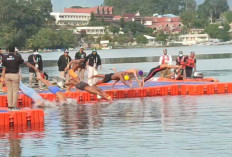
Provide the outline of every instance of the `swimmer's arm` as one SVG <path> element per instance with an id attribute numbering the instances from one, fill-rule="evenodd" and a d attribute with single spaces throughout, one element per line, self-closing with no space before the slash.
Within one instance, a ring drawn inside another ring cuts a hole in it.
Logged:
<path id="1" fill-rule="evenodd" d="M 37 68 L 28 62 L 24 62 L 24 63 L 27 67 L 32 68 L 36 70 Z"/>
<path id="2" fill-rule="evenodd" d="M 113 67 L 114 68 L 109 69 L 112 70 L 113 70 L 115 74 L 117 71 L 117 69 Z"/>
<path id="3" fill-rule="evenodd" d="M 168 75 L 167 76 L 167 77 L 171 77 L 174 76 L 175 73 L 174 72 Z"/>
<path id="4" fill-rule="evenodd" d="M 113 83 L 112 88 L 114 88 L 115 84 L 120 81 L 118 80 L 117 80 Z"/>
<path id="5" fill-rule="evenodd" d="M 141 85 L 136 73 L 135 72 L 133 73 L 136 80 L 139 86 L 141 87 Z"/>

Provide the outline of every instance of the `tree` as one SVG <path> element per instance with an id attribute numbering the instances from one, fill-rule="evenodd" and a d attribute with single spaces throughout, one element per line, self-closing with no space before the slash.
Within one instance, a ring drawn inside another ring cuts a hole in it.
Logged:
<path id="1" fill-rule="evenodd" d="M 231 23 L 232 21 L 232 11 L 228 11 L 223 14 L 223 15 L 227 23 Z"/>
<path id="2" fill-rule="evenodd" d="M 168 36 L 166 33 L 165 35 L 163 31 L 158 31 L 156 35 L 156 41 L 160 41 L 165 42 L 167 41 Z"/>
<path id="3" fill-rule="evenodd" d="M 145 35 L 142 34 L 140 34 L 136 36 L 136 42 L 139 44 L 147 44 L 148 42 L 147 38 L 143 36 Z"/>
<path id="4" fill-rule="evenodd" d="M 221 14 L 226 11 L 229 10 L 229 6 L 227 0 L 204 0 L 206 1 L 197 8 L 199 8 L 198 11 L 200 15 L 205 15 L 211 18 L 210 22 L 211 20 L 211 23 L 220 17 Z"/>
<path id="5" fill-rule="evenodd" d="M 109 29 L 110 33 L 111 32 L 115 35 L 117 33 L 119 33 L 120 29 L 119 27 L 114 26 L 110 26 Z"/>
<path id="6" fill-rule="evenodd" d="M 19 48 L 21 48 L 25 46 L 26 39 L 29 38 L 38 32 L 41 28 L 45 27 L 49 24 L 51 24 L 54 19 L 50 16 L 50 12 L 52 12 L 52 5 L 50 0 L 30 1 L 18 1 L 18 2 L 14 0 L 1 0 L 0 3 L 0 16 L 1 14 L 0 21 L 1 21 L 0 26 L 0 31 L 1 37 L 5 38 L 5 40 L 1 39 L 0 46 L 3 47 L 7 47 L 10 45 L 15 45 Z"/>
<path id="7" fill-rule="evenodd" d="M 210 24 L 205 30 L 205 32 L 209 34 L 211 38 L 216 38 L 220 39 L 224 41 L 228 41 L 230 39 L 229 32 L 225 29 L 229 29 L 227 28 L 219 28 L 219 24 Z"/>

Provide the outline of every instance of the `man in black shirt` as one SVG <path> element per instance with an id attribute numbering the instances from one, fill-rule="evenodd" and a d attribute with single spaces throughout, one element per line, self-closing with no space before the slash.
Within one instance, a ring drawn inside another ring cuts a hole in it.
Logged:
<path id="1" fill-rule="evenodd" d="M 38 53 L 39 52 L 35 50 L 33 54 L 29 55 L 28 60 L 29 63 L 39 69 L 39 71 L 43 71 L 43 65 L 42 56 Z M 29 83 L 30 87 L 32 87 L 33 81 L 34 78 L 35 80 L 35 70 L 33 68 L 29 68 Z M 42 84 L 41 80 L 40 82 L 39 80 L 39 87 L 41 91 L 43 89 Z"/>
<path id="2" fill-rule="evenodd" d="M 65 50 L 63 55 L 61 55 L 59 59 L 57 64 L 58 64 L 60 75 L 60 77 L 64 79 L 66 78 L 66 83 L 68 82 L 68 78 L 69 76 L 65 71 L 65 69 L 69 63 L 70 61 L 71 63 L 71 57 L 69 55 L 69 51 L 67 50 Z"/>
<path id="3" fill-rule="evenodd" d="M 98 56 L 97 51 L 98 50 L 94 49 L 92 50 L 92 54 L 88 55 L 85 61 L 85 63 L 88 62 L 88 83 L 91 87 L 93 85 L 97 82 L 97 78 L 92 78 L 93 75 L 97 75 L 98 73 L 97 68 L 98 70 L 99 65 L 101 69 L 101 59 L 99 55 Z"/>
<path id="4" fill-rule="evenodd" d="M 26 62 L 25 63 L 20 54 L 17 54 L 17 55 L 14 53 L 15 51 L 14 47 L 10 47 L 9 50 L 9 54 L 5 55 L 2 61 L 3 70 L 2 73 L 2 80 L 5 81 L 7 89 L 7 98 L 8 106 L 9 110 L 16 109 L 17 109 L 18 94 L 19 88 L 20 77 L 19 72 L 19 68 L 20 64 L 24 64 L 23 63 L 30 67 L 32 65 Z"/>
<path id="5" fill-rule="evenodd" d="M 86 53 L 84 52 L 84 48 L 85 47 L 81 46 L 79 52 L 78 51 L 75 55 L 75 60 L 84 59 L 86 59 Z M 80 80 L 83 81 L 84 81 L 84 75 L 86 66 L 87 65 L 83 62 L 78 70 L 78 75 L 80 76 Z"/>

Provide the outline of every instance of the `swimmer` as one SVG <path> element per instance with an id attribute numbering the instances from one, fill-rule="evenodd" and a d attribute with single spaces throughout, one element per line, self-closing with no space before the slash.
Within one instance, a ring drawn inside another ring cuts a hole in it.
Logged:
<path id="1" fill-rule="evenodd" d="M 144 80 L 144 82 L 148 81 L 150 79 L 154 76 L 155 76 L 156 73 L 162 71 L 166 69 L 170 69 L 174 68 L 172 69 L 181 68 L 181 66 L 177 65 L 172 65 L 174 66 L 166 64 L 162 64 L 156 67 L 151 69 L 148 75 Z"/>
<path id="2" fill-rule="evenodd" d="M 41 75 L 38 69 L 36 68 L 35 68 L 37 76 L 37 80 L 38 79 L 44 83 L 48 88 L 48 90 L 52 93 L 56 95 L 56 101 L 62 103 L 66 102 L 67 98 L 63 92 L 65 91 L 63 90 L 62 90 L 58 87 L 51 84 L 51 82 L 47 80 L 42 77 L 41 76 Z"/>
<path id="3" fill-rule="evenodd" d="M 94 94 L 106 99 L 110 100 L 112 99 L 111 96 L 107 95 L 106 92 L 105 92 L 101 89 L 94 85 L 92 86 L 88 86 L 90 85 L 84 82 L 80 81 L 79 77 L 75 79 L 70 79 L 68 83 L 66 83 L 66 85 L 71 86 L 75 86 L 77 89 L 87 91 L 89 93 Z"/>
<path id="4" fill-rule="evenodd" d="M 115 80 L 115 81 L 112 87 L 114 87 L 114 86 L 118 81 L 122 81 L 127 87 L 131 88 L 129 84 L 125 81 L 124 76 L 125 76 L 129 74 L 126 72 L 115 72 L 117 73 L 112 73 L 103 75 L 103 74 L 94 75 L 90 78 L 98 77 L 103 78 L 102 80 L 98 80 L 95 85 L 97 85 L 103 83 L 107 83 L 111 81 L 111 80 Z"/>
<path id="5" fill-rule="evenodd" d="M 133 76 L 135 78 L 139 86 L 142 87 L 144 83 L 143 84 L 144 80 L 143 75 L 143 71 L 138 69 L 129 69 L 124 72 L 128 72 L 127 73 L 130 77 L 129 76 L 130 80 L 129 78 L 130 86 L 132 86 L 132 82 Z M 117 72 L 115 68 L 112 68 L 112 70 L 116 73 Z M 139 75 L 141 78 L 142 83 L 141 81 L 140 83 L 140 80 L 138 78 Z"/>
<path id="6" fill-rule="evenodd" d="M 45 106 L 44 99 L 33 89 L 24 85 L 21 81 L 19 87 L 22 92 L 27 96 L 31 98 L 35 103 L 34 105 L 37 106 Z"/>

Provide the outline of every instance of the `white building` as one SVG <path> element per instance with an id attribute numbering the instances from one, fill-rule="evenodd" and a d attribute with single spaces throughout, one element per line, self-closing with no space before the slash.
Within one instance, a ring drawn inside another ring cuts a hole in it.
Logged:
<path id="1" fill-rule="evenodd" d="M 88 35 L 101 35 L 105 34 L 105 27 L 99 26 L 97 27 L 76 27 L 76 29 L 74 29 L 74 34 L 78 34 L 85 33 Z"/>
<path id="2" fill-rule="evenodd" d="M 144 36 L 148 41 L 147 45 L 155 45 L 156 43 L 155 39 L 157 38 L 151 36 L 145 35 Z"/>
<path id="3" fill-rule="evenodd" d="M 57 13 L 53 12 L 51 13 L 50 14 L 50 15 L 55 17 L 56 21 L 56 24 L 59 25 L 67 25 L 80 26 L 87 25 L 89 22 L 90 18 L 90 14 L 88 13 Z"/>
<path id="4" fill-rule="evenodd" d="M 197 44 L 204 43 L 208 42 L 210 37 L 209 36 L 208 34 L 187 34 L 185 35 L 181 35 L 179 36 L 179 40 L 181 41 L 183 45 L 193 45 Z"/>

